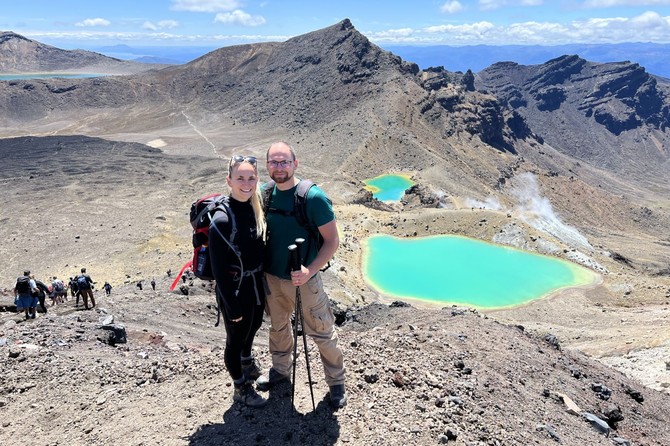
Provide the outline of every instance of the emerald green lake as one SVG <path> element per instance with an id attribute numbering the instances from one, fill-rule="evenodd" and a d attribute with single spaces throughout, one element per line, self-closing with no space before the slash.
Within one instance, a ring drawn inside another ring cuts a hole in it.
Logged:
<path id="1" fill-rule="evenodd" d="M 367 190 L 369 190 L 373 193 L 373 197 L 381 201 L 397 201 L 401 199 L 406 189 L 415 184 L 408 176 L 402 175 L 390 174 L 388 175 L 383 175 L 370 179 L 364 181 Z"/>
<path id="2" fill-rule="evenodd" d="M 530 302 L 563 288 L 594 284 L 599 276 L 590 270 L 563 260 L 459 236 L 439 236 L 420 238 L 400 238 L 384 235 L 375 235 L 366 239 L 363 257 L 363 268 L 366 281 L 379 292 L 390 297 L 414 299 L 440 304 L 455 304 L 487 309 L 510 307 Z"/>

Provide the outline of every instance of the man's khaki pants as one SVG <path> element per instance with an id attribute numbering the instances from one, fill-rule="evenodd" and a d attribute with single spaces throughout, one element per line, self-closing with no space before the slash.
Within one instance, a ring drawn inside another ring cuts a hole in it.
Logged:
<path id="1" fill-rule="evenodd" d="M 335 319 L 319 273 L 318 273 L 305 284 L 300 287 L 304 324 L 303 330 L 311 337 L 318 347 L 324 370 L 326 383 L 330 386 L 345 383 L 345 372 L 342 353 L 337 344 L 337 334 L 334 328 Z M 267 297 L 266 309 L 270 316 L 271 326 L 269 337 L 269 348 L 272 355 L 273 367 L 280 374 L 290 376 L 292 368 L 293 338 L 293 331 L 290 319 L 295 309 L 296 288 L 290 280 L 282 279 L 266 273 L 266 278 L 269 290 Z"/>

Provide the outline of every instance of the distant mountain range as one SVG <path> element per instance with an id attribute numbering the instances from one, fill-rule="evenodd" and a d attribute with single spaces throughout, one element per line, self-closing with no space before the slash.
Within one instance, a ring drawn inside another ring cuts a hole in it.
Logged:
<path id="1" fill-rule="evenodd" d="M 670 44 L 638 43 L 622 43 L 620 44 L 571 44 L 551 46 L 529 45 L 511 45 L 495 46 L 491 45 L 459 46 L 438 45 L 432 46 L 390 45 L 380 45 L 384 49 L 390 51 L 408 61 L 417 63 L 421 69 L 442 66 L 447 70 L 464 72 L 469 69 L 476 73 L 498 62 L 515 62 L 522 65 L 542 64 L 552 59 L 565 55 L 575 55 L 590 61 L 604 63 L 630 61 L 645 67 L 646 71 L 654 75 L 670 78 Z M 174 64 L 186 63 L 218 48 L 214 46 L 148 46 L 136 47 L 124 45 L 91 48 L 95 51 L 119 59 L 153 63 Z"/>
<path id="2" fill-rule="evenodd" d="M 469 46 L 401 46 L 387 45 L 383 47 L 406 60 L 417 63 L 422 69 L 441 66 L 450 71 L 480 71 L 498 62 L 515 62 L 522 65 L 532 65 L 545 63 L 549 60 L 565 55 L 575 55 L 590 61 L 604 63 L 630 61 L 645 67 L 646 71 L 654 75 L 670 78 L 670 44 L 638 43 L 622 43 L 620 44 L 574 44 L 551 46 L 532 46 L 518 45 L 496 46 L 485 45 Z"/>
<path id="3" fill-rule="evenodd" d="M 183 64 L 191 61 L 220 47 L 216 46 L 141 46 L 137 47 L 121 44 L 93 48 L 94 51 L 104 54 L 108 56 L 120 59 L 149 63 L 174 64 Z"/>
<path id="4" fill-rule="evenodd" d="M 109 74 L 131 74 L 157 67 L 149 64 L 109 57 L 92 51 L 80 50 L 65 50 L 41 43 L 12 32 L 0 32 L 0 73 L 12 74 L 17 73 L 34 73 L 57 72 Z"/>

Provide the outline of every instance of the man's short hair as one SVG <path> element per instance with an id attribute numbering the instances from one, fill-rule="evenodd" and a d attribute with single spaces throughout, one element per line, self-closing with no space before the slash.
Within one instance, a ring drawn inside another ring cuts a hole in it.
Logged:
<path id="1" fill-rule="evenodd" d="M 292 157 L 292 160 L 295 161 L 296 159 L 296 155 L 295 151 L 292 146 L 288 143 L 284 141 L 277 141 L 273 143 L 272 143 L 266 152 L 266 161 L 269 161 L 269 152 L 272 147 L 276 144 L 280 143 L 285 145 L 288 147 Z"/>
<path id="2" fill-rule="evenodd" d="M 86 268 L 81 268 L 81 273 L 85 273 L 86 272 Z"/>
<path id="3" fill-rule="evenodd" d="M 31 272 L 30 270 L 24 270 L 24 276 L 30 276 Z"/>

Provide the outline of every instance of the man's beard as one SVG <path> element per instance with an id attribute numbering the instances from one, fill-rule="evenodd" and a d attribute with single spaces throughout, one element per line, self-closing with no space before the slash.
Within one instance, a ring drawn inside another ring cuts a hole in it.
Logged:
<path id="1" fill-rule="evenodd" d="M 290 181 L 293 177 L 293 173 L 289 174 L 288 172 L 273 172 L 270 176 L 272 180 L 274 180 L 276 184 L 281 184 Z"/>

